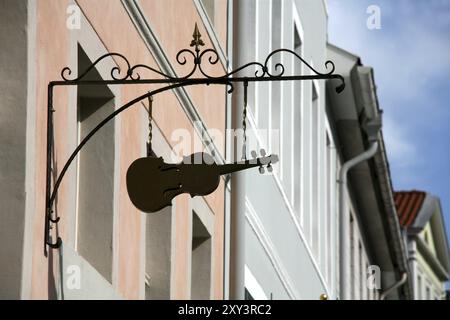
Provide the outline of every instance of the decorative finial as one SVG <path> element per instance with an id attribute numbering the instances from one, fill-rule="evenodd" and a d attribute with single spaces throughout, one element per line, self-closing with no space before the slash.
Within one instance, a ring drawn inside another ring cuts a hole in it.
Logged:
<path id="1" fill-rule="evenodd" d="M 201 35 L 199 31 L 197 23 L 195 23 L 195 26 L 193 35 L 193 39 L 191 42 L 190 46 L 193 47 L 195 46 L 195 50 L 198 51 L 199 51 L 199 46 L 203 46 L 205 45 L 202 39 L 201 40 Z"/>

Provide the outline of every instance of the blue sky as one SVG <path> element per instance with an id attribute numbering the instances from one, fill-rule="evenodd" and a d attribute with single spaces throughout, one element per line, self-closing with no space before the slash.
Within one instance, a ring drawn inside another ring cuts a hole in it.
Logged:
<path id="1" fill-rule="evenodd" d="M 384 134 L 395 190 L 404 190 L 417 189 L 427 191 L 440 197 L 446 221 L 447 234 L 450 235 L 450 57 L 450 0 L 328 0 L 329 22 L 329 42 L 361 57 L 363 64 L 374 68 L 379 100 L 384 113 Z M 370 15 L 366 9 L 373 4 L 380 7 L 381 29 L 369 30 L 366 23 Z"/>

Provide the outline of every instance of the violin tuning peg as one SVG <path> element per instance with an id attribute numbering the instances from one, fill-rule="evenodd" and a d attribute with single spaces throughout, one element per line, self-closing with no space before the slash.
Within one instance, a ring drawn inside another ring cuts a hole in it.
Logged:
<path id="1" fill-rule="evenodd" d="M 268 172 L 271 173 L 273 172 L 273 168 L 271 164 L 270 163 L 267 167 Z"/>
<path id="2" fill-rule="evenodd" d="M 256 158 L 257 156 L 257 152 L 253 150 L 252 152 L 251 150 L 251 154 L 252 158 Z"/>
<path id="3" fill-rule="evenodd" d="M 266 155 L 266 151 L 263 149 L 262 150 L 261 148 L 260 153 L 264 158 Z"/>
<path id="4" fill-rule="evenodd" d="M 264 174 L 265 172 L 265 170 L 263 166 L 259 167 L 259 170 L 260 174 Z"/>

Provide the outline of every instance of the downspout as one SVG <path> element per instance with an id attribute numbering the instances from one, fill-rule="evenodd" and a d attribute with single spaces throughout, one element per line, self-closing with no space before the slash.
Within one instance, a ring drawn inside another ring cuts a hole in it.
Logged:
<path id="1" fill-rule="evenodd" d="M 340 261 L 339 269 L 340 275 L 340 291 L 339 295 L 341 300 L 348 300 L 351 298 L 349 293 L 350 291 L 347 282 L 350 277 L 350 271 L 349 240 L 349 226 L 350 214 L 347 205 L 347 179 L 349 170 L 361 163 L 371 158 L 376 154 L 379 145 L 377 141 L 374 141 L 366 151 L 345 163 L 341 168 L 338 182 L 339 184 L 339 231 Z"/>
<path id="2" fill-rule="evenodd" d="M 230 230 L 229 251 L 229 299 L 234 300 L 244 300 L 245 296 L 245 226 L 246 222 L 245 217 L 245 173 L 241 172 L 237 172 L 232 175 L 231 182 L 230 217 L 229 224 Z M 233 36 L 232 49 L 233 69 L 235 69 L 248 59 L 248 49 L 248 40 L 244 31 L 247 27 L 248 23 L 248 17 L 251 13 L 250 1 L 240 0 L 234 0 L 232 5 L 233 29 L 232 38 Z M 232 128 L 236 130 L 242 128 L 243 100 L 243 91 L 241 86 L 236 86 L 233 93 L 231 113 Z M 238 143 L 232 143 L 232 152 L 234 160 L 238 161 L 242 150 Z"/>
<path id="3" fill-rule="evenodd" d="M 225 177 L 224 198 L 224 230 L 223 228 L 224 236 L 223 265 L 223 300 L 230 300 L 230 266 L 229 262 L 230 260 L 230 227 L 231 205 L 231 174 Z M 232 71 L 233 61 L 232 59 L 233 55 L 233 34 L 233 0 L 228 0 L 227 9 L 227 46 L 226 50 L 227 54 L 227 72 Z M 226 112 L 225 133 L 230 129 L 233 128 L 232 117 L 232 98 L 229 94 L 225 94 L 226 98 Z M 225 159 L 232 159 L 232 155 L 233 153 L 231 149 L 232 145 L 233 145 L 229 136 L 225 134 Z"/>
<path id="4" fill-rule="evenodd" d="M 391 293 L 396 289 L 406 283 L 408 276 L 406 272 L 405 271 L 402 275 L 401 279 L 389 288 L 383 292 L 380 296 L 380 300 L 383 300 Z"/>

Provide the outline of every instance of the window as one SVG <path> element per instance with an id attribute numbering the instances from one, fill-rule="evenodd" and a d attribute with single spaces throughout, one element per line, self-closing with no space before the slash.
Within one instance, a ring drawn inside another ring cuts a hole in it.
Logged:
<path id="1" fill-rule="evenodd" d="M 325 242 L 325 255 L 327 260 L 326 265 L 327 270 L 326 271 L 327 279 L 329 280 L 331 276 L 331 248 L 332 244 L 331 239 L 331 234 L 332 230 L 331 225 L 331 210 L 332 206 L 331 195 L 331 189 L 333 184 L 331 181 L 331 141 L 327 131 L 325 135 L 326 142 L 325 159 L 325 181 L 326 195 L 325 220 L 324 222 L 326 227 L 325 236 L 324 234 Z"/>
<path id="2" fill-rule="evenodd" d="M 426 288 L 426 298 L 427 300 L 431 300 L 431 291 L 429 285 L 427 285 Z"/>
<path id="3" fill-rule="evenodd" d="M 170 299 L 171 258 L 171 252 L 172 234 L 171 230 L 172 222 L 172 207 L 167 207 L 159 212 L 146 215 L 146 235 L 145 270 L 146 275 L 145 298 L 148 300 L 152 299 L 163 300 Z"/>
<path id="4" fill-rule="evenodd" d="M 417 275 L 417 289 L 416 287 L 417 293 L 417 299 L 420 300 L 422 299 L 422 277 L 419 275 Z"/>
<path id="5" fill-rule="evenodd" d="M 311 209 L 312 219 L 312 236 L 313 240 L 312 245 L 313 251 L 316 257 L 319 257 L 319 246 L 320 236 L 319 227 L 321 222 L 319 217 L 320 217 L 318 209 L 319 189 L 319 167 L 318 163 L 319 157 L 319 130 L 318 132 L 319 124 L 319 111 L 318 94 L 314 83 L 312 86 L 312 125 L 311 123 L 312 131 L 312 138 L 311 136 L 312 144 L 312 163 L 311 161 L 312 169 L 312 205 Z"/>
<path id="6" fill-rule="evenodd" d="M 77 218 L 77 251 L 106 279 L 111 282 L 112 274 L 112 262 L 114 202 L 114 161 L 115 145 L 114 141 L 115 131 L 114 121 L 111 121 L 95 134 L 80 152 L 78 159 Z M 79 86 L 77 94 L 78 128 L 79 142 L 102 120 L 115 111 L 114 96 L 107 86 Z M 87 69 L 92 63 L 79 45 L 78 50 L 78 67 L 79 73 Z M 86 80 L 101 80 L 100 74 L 94 69 L 86 76 Z"/>
<path id="7" fill-rule="evenodd" d="M 365 280 L 365 269 L 364 271 L 365 263 L 364 254 L 362 244 L 363 243 L 359 242 L 358 245 L 359 266 L 359 283 L 360 291 L 359 296 L 360 294 L 360 300 L 364 300 L 365 298 L 364 293 L 365 295 L 365 289 L 366 285 Z"/>
<path id="8" fill-rule="evenodd" d="M 365 274 L 364 281 L 364 287 L 366 287 L 366 293 L 365 298 L 368 300 L 372 300 L 372 294 L 371 296 L 372 291 L 367 284 L 367 273 L 369 269 L 369 266 L 367 262 L 365 263 L 364 276 Z"/>
<path id="9" fill-rule="evenodd" d="M 280 131 L 281 113 L 281 82 L 275 81 L 270 84 L 271 86 L 271 133 L 270 139 L 272 153 L 280 154 L 280 136 L 279 129 Z M 272 10 L 272 41 L 271 45 L 273 51 L 274 50 L 281 48 L 281 27 L 282 5 L 282 1 L 273 1 L 271 10 Z M 281 62 L 280 55 L 274 55 L 272 65 L 276 65 L 276 64 Z"/>
<path id="10" fill-rule="evenodd" d="M 195 212 L 193 212 L 192 233 L 192 245 L 191 268 L 191 299 L 202 300 L 210 299 L 211 275 L 211 236 L 207 229 Z"/>
<path id="11" fill-rule="evenodd" d="M 255 0 L 255 15 L 256 21 L 255 25 L 256 29 L 255 36 L 256 52 L 255 57 L 256 61 L 263 60 L 271 52 L 272 36 L 273 32 L 271 14 L 272 16 L 271 1 L 263 1 Z M 271 84 L 268 82 L 258 82 L 254 84 L 256 95 L 254 110 L 252 110 L 257 126 L 261 129 L 265 129 L 269 128 L 271 93 Z M 262 135 L 261 139 L 264 144 L 268 144 L 267 138 Z M 258 71 L 260 74 L 261 70 Z"/>
<path id="12" fill-rule="evenodd" d="M 368 285 L 368 299 L 371 300 L 375 300 L 375 292 L 376 288 L 370 289 Z M 366 269 L 366 274 L 367 276 L 367 272 L 369 267 L 367 264 Z"/>
<path id="13" fill-rule="evenodd" d="M 332 180 L 331 171 L 332 171 L 331 164 L 331 141 L 328 133 L 326 133 L 326 185 L 325 183 L 326 191 L 326 208 L 325 219 L 324 223 L 326 227 L 326 230 L 324 236 L 325 240 L 325 244 L 326 268 L 327 268 L 326 273 L 327 279 L 330 285 L 331 272 L 332 264 L 332 249 L 333 243 L 331 240 L 331 236 L 333 232 L 332 227 L 332 203 L 331 194 L 332 188 L 334 184 Z"/>
<path id="14" fill-rule="evenodd" d="M 355 264 L 356 264 L 355 257 L 354 239 L 355 237 L 354 224 L 354 220 L 351 213 L 350 214 L 350 219 L 349 223 L 350 227 L 349 226 L 350 232 L 350 237 L 349 242 L 350 248 L 349 253 L 350 251 L 350 294 L 351 300 L 355 298 Z"/>
<path id="15" fill-rule="evenodd" d="M 295 81 L 293 85 L 294 87 L 294 106 L 293 104 L 294 123 L 293 127 L 294 133 L 293 139 L 294 147 L 293 162 L 294 160 L 293 167 L 294 176 L 293 181 L 294 186 L 293 193 L 293 200 L 294 208 L 297 214 L 300 215 L 301 197 L 301 160 L 302 153 L 301 155 L 302 133 L 301 135 L 302 123 L 301 115 L 302 107 L 302 81 Z M 294 51 L 301 56 L 301 40 L 297 30 L 294 27 Z M 301 63 L 295 63 L 294 68 L 296 75 L 301 74 Z M 300 221 L 303 219 L 300 216 Z"/>
<path id="16" fill-rule="evenodd" d="M 429 245 L 430 245 L 429 234 L 428 235 L 428 231 L 427 229 L 424 233 L 424 239 L 426 244 Z"/>

